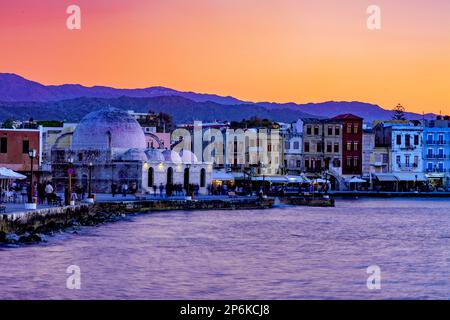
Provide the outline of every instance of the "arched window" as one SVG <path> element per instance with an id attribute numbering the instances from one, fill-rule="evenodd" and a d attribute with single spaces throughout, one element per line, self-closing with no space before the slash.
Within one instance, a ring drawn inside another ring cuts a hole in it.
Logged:
<path id="1" fill-rule="evenodd" d="M 167 173 L 167 185 L 172 185 L 173 183 L 173 168 L 171 167 L 169 167 Z"/>
<path id="2" fill-rule="evenodd" d="M 184 189 L 187 190 L 188 190 L 188 188 L 190 183 L 189 179 L 190 181 L 190 175 L 189 168 L 185 168 L 184 173 Z"/>
<path id="3" fill-rule="evenodd" d="M 153 187 L 154 183 L 154 169 L 151 167 L 149 167 L 148 172 L 148 187 Z"/>
<path id="4" fill-rule="evenodd" d="M 206 171 L 203 167 L 200 172 L 200 187 L 205 187 L 206 185 Z"/>

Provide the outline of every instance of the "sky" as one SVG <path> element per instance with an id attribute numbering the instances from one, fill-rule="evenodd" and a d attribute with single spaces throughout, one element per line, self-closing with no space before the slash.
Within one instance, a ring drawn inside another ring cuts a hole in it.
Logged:
<path id="1" fill-rule="evenodd" d="M 11 72 L 44 84 L 78 83 L 86 86 L 103 85 L 124 88 L 164 86 L 179 90 L 230 95 L 248 101 L 294 102 L 301 103 L 331 101 L 358 101 L 374 103 L 389 109 L 400 103 L 410 111 L 419 112 L 450 113 L 450 1 L 446 0 L 307 0 L 42 0 L 0 0 L 0 72 Z M 77 4 L 81 10 L 81 30 L 69 30 L 66 25 L 68 5 Z M 381 30 L 367 29 L 367 7 L 377 4 L 381 10 Z"/>

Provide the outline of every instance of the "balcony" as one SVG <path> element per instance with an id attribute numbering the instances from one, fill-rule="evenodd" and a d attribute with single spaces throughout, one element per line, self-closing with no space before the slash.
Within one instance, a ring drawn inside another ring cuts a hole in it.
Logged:
<path id="1" fill-rule="evenodd" d="M 400 148 L 399 149 L 403 151 L 415 150 L 416 148 L 417 147 L 413 145 L 409 145 L 407 146 L 400 146 Z"/>
<path id="2" fill-rule="evenodd" d="M 429 145 L 444 145 L 448 143 L 444 140 L 426 140 L 426 144 Z"/>
<path id="3" fill-rule="evenodd" d="M 450 158 L 448 155 L 442 154 L 427 154 L 426 157 L 426 159 L 430 160 L 437 159 L 443 160 L 444 159 Z"/>

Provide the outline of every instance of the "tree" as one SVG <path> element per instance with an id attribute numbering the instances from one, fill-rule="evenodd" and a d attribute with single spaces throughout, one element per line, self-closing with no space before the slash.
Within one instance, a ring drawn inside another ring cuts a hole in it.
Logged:
<path id="1" fill-rule="evenodd" d="M 13 127 L 14 121 L 12 119 L 8 119 L 4 121 L 3 124 L 3 128 L 5 128 L 12 129 Z"/>
<path id="2" fill-rule="evenodd" d="M 175 127 L 172 116 L 168 114 L 163 112 L 157 113 L 151 110 L 149 110 L 145 118 L 142 118 L 137 121 L 141 124 L 141 126 L 155 127 L 157 130 L 157 132 L 163 132 L 172 131 Z"/>
<path id="3" fill-rule="evenodd" d="M 405 112 L 405 108 L 400 104 L 399 104 L 394 108 L 393 113 L 393 115 L 392 119 L 395 120 L 406 120 Z"/>

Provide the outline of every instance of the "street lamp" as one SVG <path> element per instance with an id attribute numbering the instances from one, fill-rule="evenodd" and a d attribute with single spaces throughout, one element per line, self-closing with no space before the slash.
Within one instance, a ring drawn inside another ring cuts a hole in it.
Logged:
<path id="1" fill-rule="evenodd" d="M 28 152 L 28 157 L 29 155 L 31 165 L 30 170 L 30 186 L 28 196 L 28 203 L 26 204 L 26 208 L 29 209 L 36 209 L 36 205 L 33 201 L 34 188 L 33 185 L 34 184 L 33 179 L 33 164 L 34 160 L 36 157 L 36 150 L 34 149 L 30 149 Z"/>
<path id="2" fill-rule="evenodd" d="M 69 156 L 68 160 L 67 158 L 68 164 L 68 170 L 67 170 L 69 182 L 68 189 L 68 199 L 66 199 L 66 204 L 69 205 L 69 204 L 73 206 L 74 202 L 72 202 L 72 176 L 74 172 L 73 169 L 73 160 L 72 156 Z"/>
<path id="3" fill-rule="evenodd" d="M 91 162 L 90 161 L 88 165 L 89 173 L 89 177 L 88 194 L 88 199 L 92 199 L 93 198 L 92 193 L 92 173 L 93 163 Z"/>

